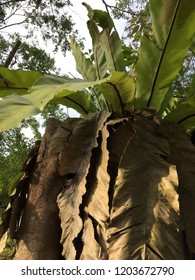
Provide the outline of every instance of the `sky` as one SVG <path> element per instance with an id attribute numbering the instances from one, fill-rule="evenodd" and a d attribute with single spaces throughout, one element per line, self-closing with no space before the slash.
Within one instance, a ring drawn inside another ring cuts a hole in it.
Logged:
<path id="1" fill-rule="evenodd" d="M 81 38 L 85 38 L 84 47 L 85 45 L 85 51 L 88 51 L 92 46 L 90 34 L 89 34 L 87 26 L 88 17 L 88 13 L 86 9 L 82 4 L 83 0 L 70 0 L 73 5 L 72 7 L 68 8 L 68 11 L 72 16 L 75 23 L 75 28 L 79 30 L 79 35 Z M 60 68 L 61 68 L 63 74 L 68 74 L 69 76 L 71 75 L 77 78 L 81 78 L 80 74 L 76 71 L 76 66 L 74 58 L 71 53 L 72 52 L 67 52 L 66 57 L 59 52 L 54 56 L 56 62 L 56 66 Z M 93 10 L 94 9 L 106 10 L 105 6 L 102 1 L 103 0 L 85 0 L 87 4 L 91 6 Z M 125 22 L 123 19 L 119 19 L 121 20 L 114 20 L 115 24 L 115 25 L 120 36 L 122 36 L 124 29 L 126 20 Z M 68 112 L 71 117 L 79 117 L 78 113 L 74 110 L 70 108 L 69 107 Z M 106 4 L 114 6 L 115 4 L 115 0 L 106 0 Z"/>
<path id="2" fill-rule="evenodd" d="M 106 8 L 102 1 L 103 0 L 70 0 L 73 6 L 67 7 L 67 11 L 72 17 L 75 24 L 75 29 L 78 29 L 79 37 L 85 39 L 84 44 L 86 52 L 92 47 L 91 40 L 87 27 L 88 15 L 87 9 L 82 5 L 82 2 L 86 2 L 93 9 L 107 10 Z M 51 50 L 50 54 L 54 58 L 56 62 L 56 66 L 62 70 L 61 73 L 64 74 L 71 74 L 75 77 L 80 77 L 79 73 L 76 71 L 76 67 L 74 59 L 71 52 L 67 52 L 65 57 L 60 51 L 56 54 L 53 54 Z M 19 26 L 8 27 L 4 32 L 6 36 L 7 32 L 10 34 L 16 32 L 16 28 L 20 35 L 25 37 L 27 34 L 25 27 Z M 114 19 L 115 25 L 118 32 L 121 37 L 125 28 L 125 22 L 123 19 L 117 20 Z M 48 43 L 47 47 L 40 37 L 39 43 L 40 47 L 48 53 L 50 48 L 54 47 L 49 43 Z M 115 0 L 105 0 L 108 5 L 115 6 Z M 13 20 L 17 22 L 17 17 L 14 17 Z M 20 17 L 18 21 L 21 21 Z"/>
<path id="3" fill-rule="evenodd" d="M 88 13 L 86 9 L 82 4 L 83 0 L 71 0 L 72 4 L 73 2 L 73 7 L 68 8 L 69 13 L 72 15 L 73 19 L 75 22 L 75 28 L 79 30 L 79 35 L 81 38 L 85 38 L 84 47 L 85 45 L 85 50 L 88 51 L 91 47 L 92 46 L 91 42 L 91 38 L 88 31 L 87 24 L 86 25 L 88 18 Z M 55 57 L 57 67 L 61 68 L 62 69 L 62 73 L 69 74 L 71 73 L 73 76 L 80 77 L 77 71 L 76 72 L 76 67 L 74 59 L 71 53 L 72 52 L 67 52 L 66 58 L 58 52 L 58 53 Z M 102 1 L 103 0 L 85 0 L 87 4 L 91 6 L 93 8 L 91 9 L 96 9 L 105 10 L 105 6 Z M 114 20 L 117 30 L 118 31 L 120 35 L 122 35 L 124 28 L 125 24 L 125 20 L 119 19 L 121 20 Z M 115 0 L 106 0 L 106 4 L 114 6 L 115 4 Z"/>
<path id="4" fill-rule="evenodd" d="M 85 52 L 92 48 L 91 39 L 88 30 L 87 25 L 88 17 L 88 13 L 86 9 L 82 4 L 84 1 L 94 9 L 106 10 L 105 6 L 101 0 L 71 0 L 72 6 L 67 8 L 69 13 L 72 17 L 75 24 L 75 29 L 78 29 L 80 38 L 85 38 L 84 44 L 85 48 Z M 72 52 L 67 52 L 66 57 L 59 51 L 58 53 L 53 55 L 51 54 L 54 58 L 56 62 L 56 66 L 61 69 L 61 73 L 71 75 L 78 78 L 81 78 L 80 74 L 76 70 L 76 66 L 74 58 L 71 53 Z M 118 20 L 114 20 L 117 30 L 120 36 L 122 36 L 125 25 L 125 21 L 122 19 Z M 69 116 L 74 117 L 79 117 L 79 114 L 73 109 L 69 108 L 68 110 Z M 25 133 L 28 137 L 33 137 L 31 129 L 24 129 Z M 115 0 L 106 0 L 106 4 L 114 6 L 115 4 Z M 40 41 L 40 46 L 48 52 L 48 47 L 50 46 L 46 46 Z M 25 36 L 26 30 L 20 26 L 20 33 Z M 9 29 L 9 31 L 16 32 L 15 27 Z M 41 133 L 45 133 L 42 130 Z"/>

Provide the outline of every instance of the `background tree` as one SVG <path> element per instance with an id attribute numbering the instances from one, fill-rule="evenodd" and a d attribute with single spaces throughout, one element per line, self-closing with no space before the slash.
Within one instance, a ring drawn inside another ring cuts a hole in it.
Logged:
<path id="1" fill-rule="evenodd" d="M 54 58 L 53 58 L 42 49 L 34 46 L 27 43 L 21 43 L 8 66 L 12 69 L 17 69 L 36 70 L 46 74 L 51 73 L 59 73 L 59 69 L 56 68 Z M 4 37 L 0 35 L 0 43 L 1 41 L 0 50 L 1 51 L 0 58 L 0 65 L 4 65 L 7 59 L 9 54 L 17 41 L 21 42 L 21 38 L 20 38 L 19 34 L 17 34 L 9 36 L 9 39 L 5 39 Z"/>
<path id="2" fill-rule="evenodd" d="M 36 41 L 36 31 L 38 31 L 37 35 L 41 34 L 43 41 L 52 41 L 55 51 L 59 48 L 65 53 L 69 48 L 68 35 L 73 32 L 73 28 L 74 24 L 72 18 L 68 14 L 66 8 L 71 5 L 71 1 L 53 0 L 49 1 L 41 0 L 18 0 L 1 1 L 0 6 L 0 30 L 3 31 L 7 30 L 9 33 L 9 28 L 19 26 L 23 27 L 27 32 L 26 39 L 30 38 Z M 74 31 L 76 33 L 78 32 Z"/>
<path id="3" fill-rule="evenodd" d="M 32 117 L 22 122 L 18 127 L 1 133 L 0 138 L 0 167 L 1 165 L 0 174 L 0 202 L 1 200 L 0 209 L 1 214 L 6 207 L 9 200 L 10 190 L 12 183 L 22 167 L 24 162 L 33 146 L 36 141 L 41 139 L 42 136 L 40 131 L 44 129 L 46 124 L 46 120 L 50 117 L 55 117 L 61 120 L 67 118 L 67 115 L 61 107 L 57 104 L 48 104 L 45 108 L 41 115 L 37 118 Z M 30 131 L 31 136 L 27 138 L 27 134 L 26 130 Z"/>
<path id="4" fill-rule="evenodd" d="M 67 38 L 70 33 L 76 36 L 77 32 L 74 28 L 73 18 L 67 14 L 67 7 L 71 5 L 70 1 L 20 1 L 1 1 L 0 6 L 0 64 L 13 69 L 37 70 L 44 74 L 59 74 L 61 70 L 56 68 L 54 58 L 39 46 L 40 36 L 45 44 L 52 42 L 54 51 L 60 50 L 65 54 L 69 47 L 69 42 Z M 0 145 L 1 149 L 1 161 L 0 163 L 2 167 L 0 173 L 1 178 L 0 187 L 0 193 L 4 200 L 8 199 L 9 184 L 19 171 L 29 151 L 32 147 L 33 143 L 41 137 L 39 130 L 41 125 L 38 120 L 34 118 L 30 118 L 29 120 L 25 120 L 20 127 L 1 134 L 1 140 Z M 61 117 L 67 116 L 57 104 L 47 106 L 42 115 L 42 122 L 45 123 L 45 117 L 49 115 Z M 30 141 L 24 134 L 24 128 L 31 128 L 34 136 Z M 10 54 L 14 48 L 16 44 L 16 49 L 10 59 Z M 21 34 L 14 32 L 21 29 Z M 19 157 L 15 160 L 18 153 Z"/>

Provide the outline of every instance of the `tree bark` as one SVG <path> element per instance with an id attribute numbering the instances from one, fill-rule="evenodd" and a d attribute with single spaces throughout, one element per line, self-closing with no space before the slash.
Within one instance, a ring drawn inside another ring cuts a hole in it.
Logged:
<path id="1" fill-rule="evenodd" d="M 28 197 L 21 224 L 18 234 L 18 244 L 15 259 L 22 260 L 31 259 L 35 260 L 42 259 L 61 259 L 61 251 L 60 238 L 61 234 L 60 221 L 58 213 L 59 211 L 56 203 L 57 197 L 62 190 L 64 178 L 60 176 L 57 170 L 58 159 L 58 155 L 61 148 L 60 142 L 56 149 L 60 149 L 57 152 L 53 146 L 52 137 L 55 135 L 56 131 L 61 129 L 60 124 L 62 122 L 52 119 L 51 118 L 48 122 L 46 131 L 41 143 L 34 171 L 30 180 Z"/>
<path id="2" fill-rule="evenodd" d="M 192 259 L 195 254 L 195 222 L 193 216 L 195 209 L 195 156 L 195 150 L 183 128 L 179 125 L 156 118 L 133 114 L 126 118 L 112 120 L 109 113 L 103 112 L 88 115 L 83 119 L 68 119 L 63 122 L 50 119 L 38 153 L 35 167 L 30 178 L 28 198 L 18 233 L 18 245 L 15 259 L 121 259 Z"/>
<path id="3" fill-rule="evenodd" d="M 19 40 L 17 40 L 11 51 L 8 56 L 4 64 L 5 65 L 3 66 L 8 68 L 12 61 L 15 55 L 21 44 L 21 41 Z"/>

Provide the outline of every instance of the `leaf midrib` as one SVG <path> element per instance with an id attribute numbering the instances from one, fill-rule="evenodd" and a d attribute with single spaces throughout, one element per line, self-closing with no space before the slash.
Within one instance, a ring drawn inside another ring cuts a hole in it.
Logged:
<path id="1" fill-rule="evenodd" d="M 153 97 L 154 89 L 155 89 L 158 77 L 161 67 L 162 62 L 164 58 L 169 41 L 170 37 L 172 33 L 176 18 L 179 8 L 180 4 L 181 4 L 181 0 L 179 0 L 177 4 L 177 7 L 176 7 L 172 23 L 170 27 L 170 30 L 169 30 L 167 38 L 163 49 L 162 52 L 158 65 L 156 72 L 156 73 L 152 87 L 151 91 L 150 96 L 147 103 L 147 107 L 150 107 L 151 102 Z"/>

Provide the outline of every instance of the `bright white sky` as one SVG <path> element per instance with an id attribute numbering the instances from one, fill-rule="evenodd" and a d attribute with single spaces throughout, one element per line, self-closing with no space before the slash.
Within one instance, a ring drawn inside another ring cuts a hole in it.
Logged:
<path id="1" fill-rule="evenodd" d="M 91 38 L 89 34 L 86 22 L 87 22 L 88 18 L 87 12 L 86 8 L 82 5 L 82 2 L 85 2 L 93 8 L 91 9 L 96 9 L 105 10 L 105 6 L 102 2 L 102 0 L 84 0 L 86 1 L 80 0 L 71 0 L 72 4 L 73 2 L 73 7 L 70 7 L 69 11 L 73 18 L 76 24 L 75 25 L 76 29 L 78 29 L 80 37 L 85 39 L 85 50 L 87 51 L 92 48 L 91 47 Z M 78 73 L 76 72 L 76 68 L 74 59 L 71 53 L 67 53 L 66 57 L 62 56 L 59 52 L 55 57 L 57 67 L 61 68 L 63 73 L 67 74 L 71 73 L 73 75 L 77 77 L 79 77 Z M 118 31 L 121 36 L 122 34 L 124 29 L 125 23 L 125 21 L 121 19 L 122 20 L 115 20 L 115 24 Z M 106 4 L 114 6 L 115 4 L 115 0 L 106 0 Z"/>
<path id="2" fill-rule="evenodd" d="M 85 50 L 88 51 L 92 47 L 90 34 L 89 34 L 87 26 L 88 17 L 88 13 L 86 9 L 82 4 L 82 2 L 86 2 L 89 5 L 94 9 L 106 10 L 102 0 L 84 0 L 86 1 L 80 0 L 71 0 L 73 7 L 70 7 L 69 11 L 73 18 L 75 23 L 75 28 L 78 29 L 80 38 L 85 38 L 84 46 L 85 44 Z M 55 56 L 56 66 L 62 69 L 62 73 L 70 75 L 71 73 L 74 77 L 81 78 L 80 74 L 76 71 L 76 66 L 74 58 L 71 53 L 72 52 L 67 52 L 66 57 L 65 56 L 59 53 Z M 115 24 L 120 36 L 123 34 L 124 29 L 125 25 L 125 21 L 123 19 L 119 20 L 114 20 Z M 68 109 L 69 114 L 73 117 L 77 117 L 78 115 L 79 114 L 72 109 Z M 114 6 L 115 4 L 115 0 L 106 0 L 106 4 Z"/>
<path id="3" fill-rule="evenodd" d="M 92 48 L 91 42 L 91 38 L 88 31 L 87 25 L 88 17 L 88 13 L 86 8 L 82 4 L 82 2 L 86 2 L 89 5 L 94 9 L 106 10 L 105 6 L 101 0 L 70 0 L 73 6 L 67 7 L 69 13 L 72 17 L 75 24 L 75 29 L 77 29 L 79 33 L 79 38 L 86 38 L 84 43 L 85 47 L 85 52 Z M 62 74 L 71 74 L 76 77 L 80 77 L 76 70 L 75 62 L 71 52 L 67 52 L 66 57 L 59 52 L 51 56 L 55 58 L 56 66 L 62 70 Z M 26 29 L 21 26 L 13 26 L 6 29 L 4 33 L 10 33 L 18 31 L 22 37 L 26 35 Z M 114 20 L 115 24 L 120 36 L 123 34 L 125 26 L 125 21 L 122 19 L 118 20 Z M 39 43 L 40 47 L 44 49 L 48 53 L 50 48 L 52 51 L 52 46 L 49 42 L 46 47 L 44 42 L 40 38 Z M 115 6 L 115 0 L 106 0 L 106 3 L 109 5 Z M 17 17 L 14 17 L 15 22 Z M 21 19 L 17 20 L 20 21 Z"/>

